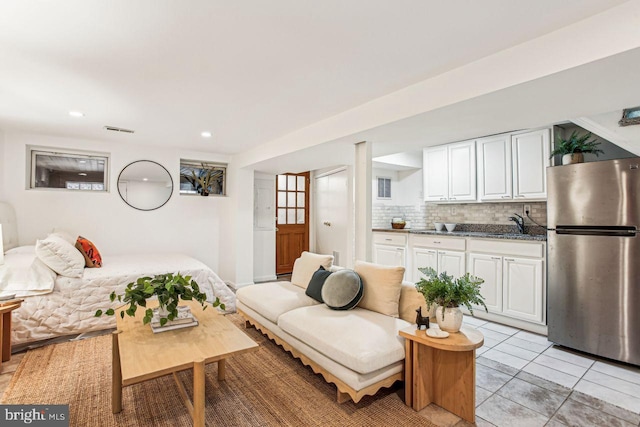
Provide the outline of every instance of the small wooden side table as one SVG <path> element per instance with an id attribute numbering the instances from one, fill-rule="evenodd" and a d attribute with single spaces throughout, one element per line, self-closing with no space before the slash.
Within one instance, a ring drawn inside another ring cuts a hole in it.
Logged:
<path id="1" fill-rule="evenodd" d="M 0 367 L 2 366 L 2 362 L 6 362 L 10 360 L 11 356 L 11 329 L 12 311 L 20 307 L 23 300 L 21 299 L 9 300 L 11 301 L 0 302 L 0 344 L 1 348 Z"/>
<path id="2" fill-rule="evenodd" d="M 405 403 L 417 411 L 421 410 L 432 402 L 470 422 L 475 423 L 475 385 L 476 373 L 475 350 L 483 345 L 484 339 L 482 333 L 471 327 L 463 326 L 459 333 L 451 333 L 448 338 L 440 339 L 428 337 L 424 330 L 418 330 L 414 327 L 405 328 L 398 333 L 405 338 Z"/>

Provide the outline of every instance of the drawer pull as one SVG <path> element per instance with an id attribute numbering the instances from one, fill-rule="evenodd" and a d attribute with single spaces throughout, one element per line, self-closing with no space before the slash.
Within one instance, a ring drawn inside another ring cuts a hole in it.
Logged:
<path id="1" fill-rule="evenodd" d="M 427 252 L 427 253 L 431 254 L 435 254 L 438 252 L 434 250 L 430 250 L 428 251 Z"/>
<path id="2" fill-rule="evenodd" d="M 442 242 L 438 241 L 433 241 L 434 244 L 439 244 Z"/>
<path id="3" fill-rule="evenodd" d="M 449 200 L 447 198 L 443 197 L 441 197 L 440 200 Z"/>
<path id="4" fill-rule="evenodd" d="M 511 196 L 500 196 L 504 199 L 508 199 L 512 197 Z"/>
<path id="5" fill-rule="evenodd" d="M 514 262 L 516 260 L 509 258 L 505 258 L 505 262 L 506 261 Z"/>
<path id="6" fill-rule="evenodd" d="M 392 241 L 392 239 L 390 238 L 385 238 L 385 241 Z"/>
<path id="7" fill-rule="evenodd" d="M 502 258 L 498 257 L 491 257 L 491 259 L 495 260 L 499 260 Z"/>

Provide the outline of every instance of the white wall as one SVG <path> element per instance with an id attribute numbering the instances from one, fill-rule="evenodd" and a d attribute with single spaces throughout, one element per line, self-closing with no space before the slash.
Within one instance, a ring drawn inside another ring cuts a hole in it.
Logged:
<path id="1" fill-rule="evenodd" d="M 4 170 L 4 150 L 5 152 L 4 146 L 5 148 L 4 139 L 4 133 L 1 129 L 0 132 L 0 164 L 3 168 Z M 4 191 L 5 183 L 4 173 L 0 173 L 0 200 L 4 201 L 5 199 L 5 195 Z"/>
<path id="2" fill-rule="evenodd" d="M 219 272 L 220 254 L 225 249 L 221 239 L 221 228 L 226 226 L 225 219 L 229 214 L 231 197 L 179 196 L 179 158 L 197 159 L 219 162 L 229 162 L 228 156 L 158 147 L 127 144 L 125 134 L 122 143 L 105 142 L 71 138 L 12 132 L 5 132 L 4 149 L 4 162 L 0 153 L 0 191 L 4 182 L 4 193 L 0 192 L 0 197 L 14 205 L 18 217 L 20 244 L 34 244 L 36 239 L 45 237 L 55 226 L 81 234 L 95 243 L 108 263 L 108 254 L 155 252 L 159 253 L 176 252 L 184 253 L 202 261 L 213 269 Z M 26 190 L 26 145 L 33 145 L 107 152 L 111 154 L 111 160 L 109 181 L 110 190 L 106 193 L 74 192 L 50 190 Z M 130 162 L 143 159 L 157 161 L 171 173 L 175 187 L 172 197 L 166 205 L 155 211 L 140 211 L 132 208 L 123 202 L 118 194 L 116 183 L 119 172 Z"/>
<path id="3" fill-rule="evenodd" d="M 407 206 L 414 205 L 418 206 L 422 204 L 422 169 L 416 169 L 400 171 L 385 169 L 374 168 L 372 171 L 372 205 L 399 206 Z M 391 178 L 391 199 L 379 199 L 377 196 L 377 177 L 384 177 Z"/>

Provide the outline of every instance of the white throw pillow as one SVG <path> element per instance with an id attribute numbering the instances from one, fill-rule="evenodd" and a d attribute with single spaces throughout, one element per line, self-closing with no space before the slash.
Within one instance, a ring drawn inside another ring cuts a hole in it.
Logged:
<path id="1" fill-rule="evenodd" d="M 68 277 L 77 278 L 82 276 L 84 271 L 85 261 L 83 256 L 75 247 L 62 237 L 54 235 L 50 235 L 46 239 L 37 241 L 36 246 L 36 254 L 38 258 L 54 271 L 60 275 Z"/>
<path id="2" fill-rule="evenodd" d="M 399 303 L 401 294 L 402 284 L 405 268 L 403 267 L 394 267 L 386 266 L 360 261 L 356 261 L 354 269 L 362 279 L 364 286 L 364 294 L 358 306 L 373 311 L 393 317 L 399 317 Z"/>
<path id="3" fill-rule="evenodd" d="M 51 236 L 55 236 L 59 237 L 68 242 L 72 245 L 75 245 L 77 240 L 78 235 L 75 235 L 75 236 L 71 233 L 64 230 L 58 229 L 54 229 L 54 231 L 48 235 Z"/>
<path id="4" fill-rule="evenodd" d="M 332 266 L 333 260 L 333 255 L 327 255 L 315 254 L 306 251 L 302 253 L 301 257 L 295 260 L 291 278 L 291 283 L 300 287 L 306 289 L 314 273 L 321 265 L 327 270 Z"/>

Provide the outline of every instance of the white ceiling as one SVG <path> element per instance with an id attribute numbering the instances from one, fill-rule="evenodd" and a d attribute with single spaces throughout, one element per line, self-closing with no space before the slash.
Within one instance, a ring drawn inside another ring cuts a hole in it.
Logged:
<path id="1" fill-rule="evenodd" d="M 52 1 L 17 0 L 0 2 L 0 129 L 14 129 L 85 138 L 182 147 L 234 155 L 397 90 L 532 39 L 620 4 L 623 0 L 483 0 L 436 0 L 321 0 L 174 1 L 168 0 L 66 0 Z M 136 130 L 132 135 L 104 131 L 105 124 Z M 83 111 L 86 117 L 79 119 L 67 116 L 70 110 Z M 214 137 L 205 141 L 199 134 L 205 130 L 213 131 Z"/>

